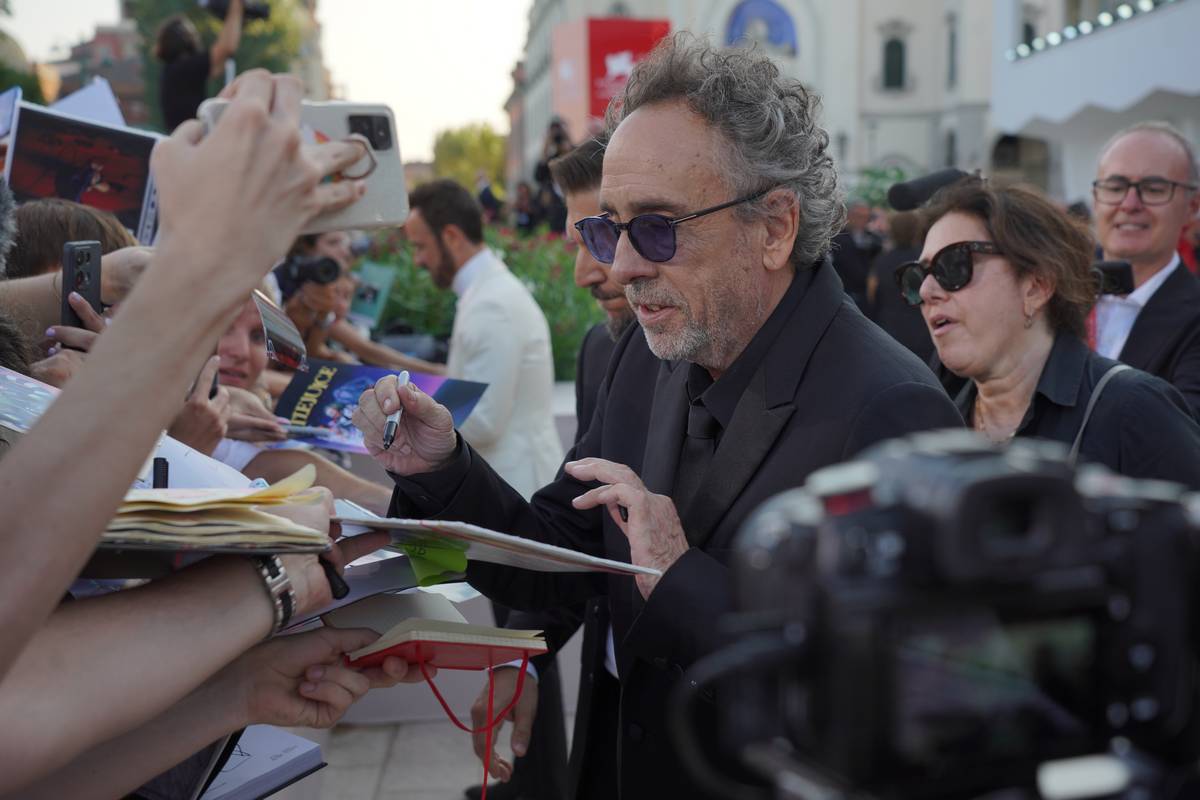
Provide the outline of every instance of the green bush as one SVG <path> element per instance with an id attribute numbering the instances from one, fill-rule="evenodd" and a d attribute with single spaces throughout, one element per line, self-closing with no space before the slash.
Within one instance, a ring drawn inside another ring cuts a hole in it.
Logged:
<path id="1" fill-rule="evenodd" d="M 550 330 L 556 381 L 573 380 L 576 358 L 583 336 L 590 327 L 603 319 L 603 312 L 587 290 L 575 286 L 573 279 L 573 254 L 563 239 L 545 234 L 521 238 L 508 229 L 488 228 L 485 241 L 528 288 L 545 315 Z M 382 329 L 400 321 L 411 326 L 415 332 L 449 337 L 453 322 L 455 295 L 449 290 L 436 289 L 427 272 L 414 266 L 409 248 L 398 229 L 377 234 L 367 258 L 378 263 L 394 265 L 396 275 L 382 319 Z"/>

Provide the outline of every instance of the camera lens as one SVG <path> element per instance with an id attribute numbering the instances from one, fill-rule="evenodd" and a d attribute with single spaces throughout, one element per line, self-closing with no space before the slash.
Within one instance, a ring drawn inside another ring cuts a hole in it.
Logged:
<path id="1" fill-rule="evenodd" d="M 75 261 L 76 265 L 82 265 L 84 262 L 86 253 L 82 251 L 76 253 Z"/>
<path id="2" fill-rule="evenodd" d="M 83 272 L 77 272 L 75 275 L 75 280 L 74 282 L 76 290 L 83 288 L 87 285 L 87 273 Z"/>
<path id="3" fill-rule="evenodd" d="M 390 126 L 387 118 L 382 116 L 378 116 L 374 118 L 374 138 L 373 143 L 376 150 L 386 150 L 391 148 L 391 135 Z"/>

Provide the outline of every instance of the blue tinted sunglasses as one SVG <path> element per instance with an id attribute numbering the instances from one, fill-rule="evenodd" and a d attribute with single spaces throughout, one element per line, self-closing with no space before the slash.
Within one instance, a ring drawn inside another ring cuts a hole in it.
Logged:
<path id="1" fill-rule="evenodd" d="M 750 195 L 682 216 L 674 218 L 659 214 L 643 214 L 633 217 L 628 223 L 618 223 L 611 220 L 607 214 L 584 218 L 574 224 L 593 259 L 609 265 L 613 262 L 620 234 L 625 230 L 635 251 L 644 258 L 653 262 L 667 262 L 675 256 L 677 246 L 675 227 L 680 224 L 738 205 L 758 199 L 777 187 L 772 187 Z"/>

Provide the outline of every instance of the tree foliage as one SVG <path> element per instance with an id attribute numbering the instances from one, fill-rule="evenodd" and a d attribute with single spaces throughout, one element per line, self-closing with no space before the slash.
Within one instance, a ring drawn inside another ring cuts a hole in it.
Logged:
<path id="1" fill-rule="evenodd" d="M 473 191 L 479 170 L 485 171 L 494 186 L 502 186 L 504 182 L 504 172 L 506 137 L 495 132 L 487 123 L 479 123 L 442 131 L 436 137 L 434 147 L 434 170 L 438 177 L 452 179 Z"/>
<path id="2" fill-rule="evenodd" d="M 303 34 L 302 22 L 304 11 L 297 0 L 268 0 L 271 10 L 270 19 L 263 21 L 255 20 L 245 22 L 236 60 L 238 73 L 260 67 L 275 72 L 287 72 L 299 53 Z M 211 46 L 220 31 L 222 21 L 201 7 L 193 0 L 132 0 L 132 13 L 141 36 L 147 103 L 151 110 L 151 124 L 161 129 L 162 121 L 159 93 L 162 66 L 153 53 L 158 27 L 168 18 L 177 14 L 184 14 L 196 25 L 206 46 Z M 210 83 L 210 94 L 216 94 L 220 87 L 220 80 Z"/>
<path id="3" fill-rule="evenodd" d="M 891 185 L 906 180 L 907 176 L 902 168 L 895 166 L 889 167 L 869 167 L 862 170 L 851 193 L 852 198 L 861 200 L 873 207 L 890 207 L 887 201 L 887 192 Z"/>
<path id="4" fill-rule="evenodd" d="M 42 104 L 44 100 L 39 82 L 32 72 L 19 71 L 5 64 L 0 64 L 0 92 L 14 86 L 20 86 L 22 90 L 22 98 L 26 101 Z"/>

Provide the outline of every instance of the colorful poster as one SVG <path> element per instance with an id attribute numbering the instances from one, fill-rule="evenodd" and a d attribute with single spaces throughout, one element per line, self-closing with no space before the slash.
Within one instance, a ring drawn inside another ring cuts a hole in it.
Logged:
<path id="1" fill-rule="evenodd" d="M 70 200 L 113 213 L 128 230 L 141 233 L 144 212 L 151 192 L 150 155 L 159 136 L 148 132 L 99 124 L 21 102 L 11 146 L 10 186 L 17 201 L 54 197 Z"/>
<path id="2" fill-rule="evenodd" d="M 0 425 L 19 433 L 25 433 L 33 426 L 58 395 L 59 390 L 53 387 L 6 368 L 0 366 Z"/>
<path id="3" fill-rule="evenodd" d="M 296 374 L 276 405 L 275 414 L 293 425 L 311 427 L 324 431 L 319 435 L 305 435 L 292 439 L 328 449 L 366 453 L 361 434 L 351 420 L 360 395 L 384 376 L 397 374 L 393 369 L 309 359 L 309 372 Z M 409 374 L 412 382 L 450 410 L 457 428 L 465 421 L 486 389 L 486 384 L 413 372 Z"/>
<path id="4" fill-rule="evenodd" d="M 379 325 L 396 273 L 393 267 L 368 261 L 361 264 L 355 271 L 358 282 L 354 294 L 350 311 L 351 316 L 355 317 L 372 329 Z"/>

